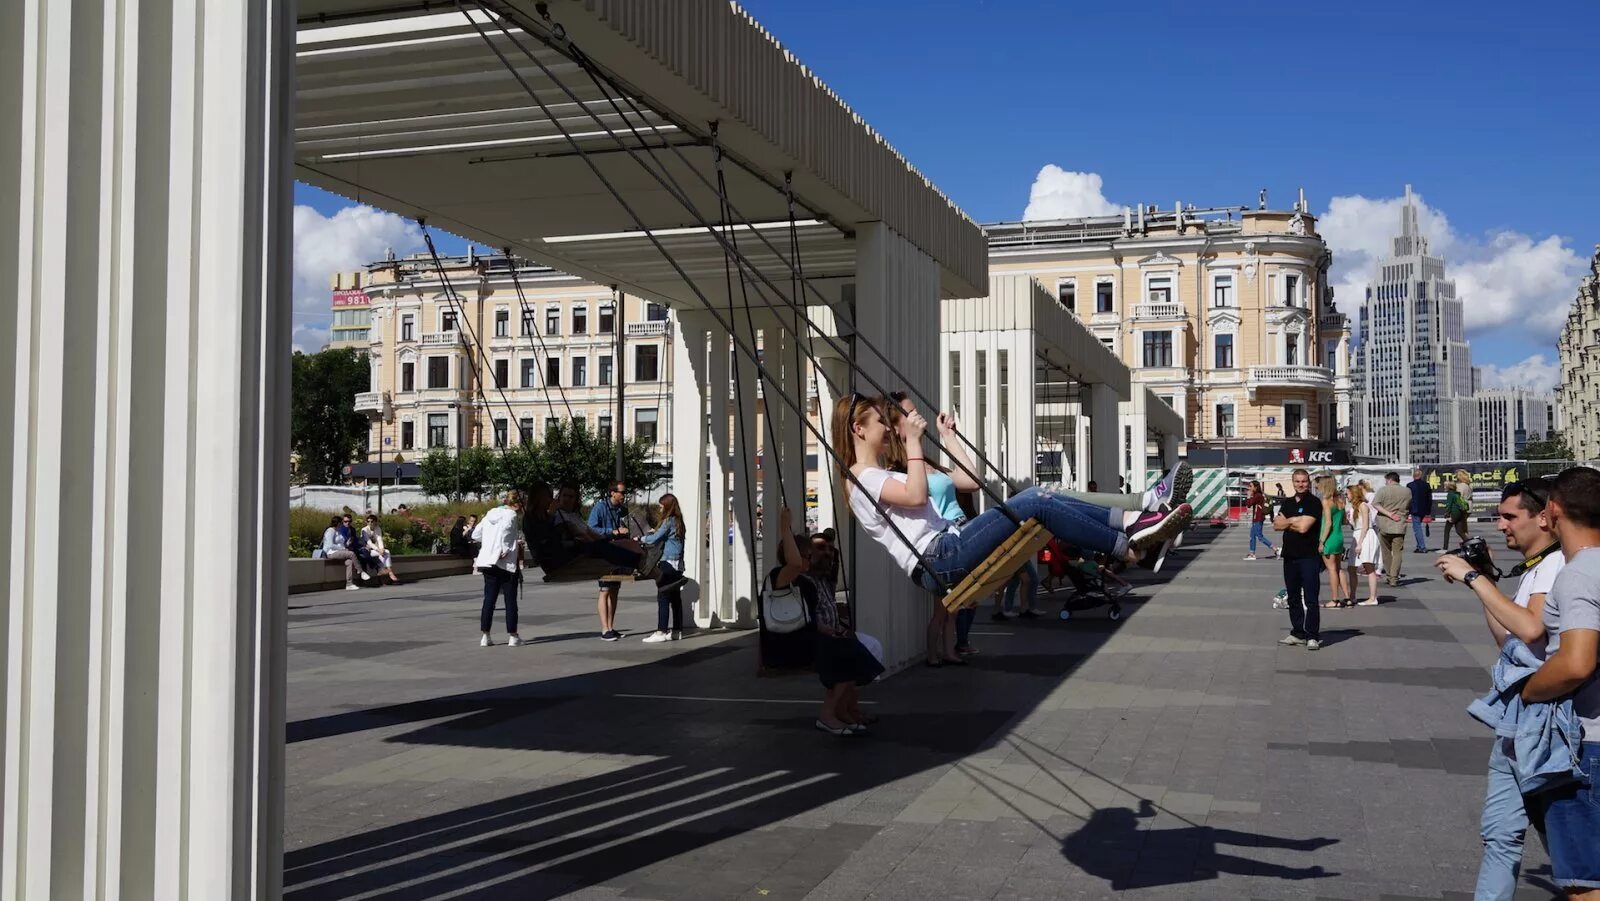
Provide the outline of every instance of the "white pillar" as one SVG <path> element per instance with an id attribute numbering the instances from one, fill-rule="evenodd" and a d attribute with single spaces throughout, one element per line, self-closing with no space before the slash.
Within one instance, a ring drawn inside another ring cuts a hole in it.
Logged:
<path id="1" fill-rule="evenodd" d="M 1083 384 L 1080 390 L 1083 411 L 1091 421 L 1089 432 L 1089 478 L 1094 479 L 1101 491 L 1114 492 L 1117 488 L 1121 462 L 1118 452 L 1122 444 L 1118 408 L 1119 398 L 1109 386 L 1104 384 Z"/>
<path id="2" fill-rule="evenodd" d="M 141 897 L 275 899 L 281 892 L 289 350 L 291 181 L 287 154 L 294 40 L 292 4 L 219 2 L 95 4 L 24 1 L 12 5 L 0 37 L 0 315 L 0 360 L 12 373 L 0 391 L 0 412 L 10 424 L 0 455 L 0 507 L 12 518 L 0 557 L 5 638 L 0 648 L 0 808 L 0 898 Z"/>
<path id="3" fill-rule="evenodd" d="M 1146 407 L 1146 390 L 1135 381 L 1130 399 L 1119 403 L 1119 462 L 1129 464 L 1127 475 L 1130 491 L 1137 493 L 1143 492 L 1148 486 L 1147 464 L 1146 460 L 1149 431 Z"/>
<path id="4" fill-rule="evenodd" d="M 733 455 L 732 460 L 731 519 L 734 529 L 731 549 L 729 603 L 724 606 L 723 620 L 730 625 L 754 626 L 753 580 L 757 564 L 751 552 L 757 531 L 754 514 L 758 495 L 754 462 L 761 441 L 756 413 L 756 399 L 759 376 L 754 363 L 736 344 L 731 352 L 739 359 L 735 368 L 738 384 L 733 394 L 734 420 L 732 424 Z M 745 349 L 755 349 L 755 333 L 740 316 L 734 315 L 732 325 Z"/>
<path id="5" fill-rule="evenodd" d="M 752 363 L 746 367 L 752 383 L 760 382 L 762 399 L 761 420 L 752 442 L 762 449 L 759 492 L 759 502 L 762 508 L 761 533 L 771 539 L 762 541 L 757 564 L 759 572 L 766 573 L 777 561 L 777 532 L 779 512 L 786 500 L 798 506 L 801 502 L 794 496 L 803 489 L 786 479 L 789 473 L 782 469 L 783 448 L 781 442 L 781 432 L 787 408 L 784 399 L 788 395 L 782 385 L 782 358 L 783 344 L 780 331 L 764 312 L 757 323 L 763 351 L 764 367 L 769 378 L 779 380 L 777 385 L 759 377 Z"/>
<path id="6" fill-rule="evenodd" d="M 709 327 L 707 386 L 709 405 L 709 434 L 710 454 L 708 458 L 709 484 L 709 560 L 702 588 L 701 602 L 696 611 L 697 623 L 713 625 L 718 621 L 731 621 L 734 617 L 730 591 L 728 517 L 730 472 L 733 450 L 730 439 L 730 401 L 727 388 L 730 382 L 730 336 L 720 326 L 713 324 Z"/>
<path id="7" fill-rule="evenodd" d="M 706 587 L 708 568 L 707 536 L 714 536 L 716 532 L 708 532 L 707 507 L 705 500 L 708 447 L 705 409 L 707 396 L 720 397 L 721 393 L 709 377 L 706 335 L 710 319 L 706 315 L 672 311 L 677 340 L 673 342 L 672 465 L 672 490 L 678 498 L 687 531 L 685 546 L 685 574 L 690 581 L 684 595 L 700 626 L 709 625 L 709 615 L 701 617 L 702 602 L 709 597 Z"/>
<path id="8" fill-rule="evenodd" d="M 855 324 L 862 337 L 881 350 L 910 381 L 927 394 L 937 390 L 933 355 L 927 349 L 938 346 L 939 274 L 936 262 L 878 221 L 857 224 L 856 251 Z M 925 646 L 925 626 L 935 603 L 929 594 L 914 586 L 904 571 L 892 561 L 886 549 L 861 533 L 859 525 L 854 525 L 856 613 L 859 629 L 881 639 L 885 650 L 885 662 L 891 669 L 903 666 L 920 656 Z M 857 364 L 890 391 L 898 389 L 898 380 L 876 356 L 864 351 L 857 353 Z M 871 391 L 868 381 L 860 381 L 860 390 Z"/>
<path id="9" fill-rule="evenodd" d="M 777 329 L 782 345 L 782 389 L 785 396 L 796 400 L 802 412 L 798 413 L 784 404 L 777 432 L 780 449 L 778 459 L 789 494 L 788 502 L 793 508 L 797 529 L 805 529 L 807 482 L 806 459 L 810 445 L 810 431 L 806 428 L 804 412 L 809 410 L 811 402 L 809 367 L 801 353 L 797 362 L 797 336 L 789 330 Z"/>

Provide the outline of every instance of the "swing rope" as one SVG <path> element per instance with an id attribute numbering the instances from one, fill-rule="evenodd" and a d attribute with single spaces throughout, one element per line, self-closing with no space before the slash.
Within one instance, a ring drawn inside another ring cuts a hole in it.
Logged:
<path id="1" fill-rule="evenodd" d="M 513 257 L 508 246 L 504 251 L 508 264 L 514 288 L 518 297 L 520 315 L 525 326 L 534 340 L 529 342 L 529 350 L 533 353 L 535 341 L 547 364 L 552 357 L 548 348 L 543 339 L 542 332 L 536 319 L 536 311 L 530 307 L 517 274 L 517 259 Z M 550 399 L 550 390 L 548 371 L 541 373 L 536 373 L 544 393 L 546 409 L 554 413 L 554 406 Z M 558 377 L 556 386 L 557 392 L 568 415 L 569 423 L 577 419 Z M 538 360 L 538 353 L 533 356 Z"/>

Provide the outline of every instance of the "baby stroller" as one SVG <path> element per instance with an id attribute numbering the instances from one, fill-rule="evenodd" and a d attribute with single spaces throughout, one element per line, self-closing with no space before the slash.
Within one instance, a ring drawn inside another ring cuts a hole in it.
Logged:
<path id="1" fill-rule="evenodd" d="M 1091 566 L 1084 565 L 1084 558 L 1074 550 L 1064 548 L 1053 541 L 1041 552 L 1040 561 L 1049 564 L 1051 577 L 1064 578 L 1072 585 L 1072 593 L 1063 603 L 1059 618 L 1064 621 L 1072 619 L 1072 613 L 1107 606 L 1107 618 L 1113 621 L 1121 620 L 1122 612 L 1120 601 L 1132 588 L 1124 584 L 1111 584 L 1099 570 L 1098 562 Z"/>

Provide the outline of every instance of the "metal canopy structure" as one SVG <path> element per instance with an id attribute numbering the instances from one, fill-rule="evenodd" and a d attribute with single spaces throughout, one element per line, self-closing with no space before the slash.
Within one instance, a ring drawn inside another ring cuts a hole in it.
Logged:
<path id="1" fill-rule="evenodd" d="M 629 0 L 375 4 L 370 0 L 309 0 L 301 4 L 296 64 L 295 173 L 302 181 L 589 279 L 692 310 L 698 299 L 639 228 L 650 228 L 704 293 L 714 298 L 724 279 L 724 245 L 704 227 L 721 221 L 714 177 L 713 123 L 724 151 L 727 191 L 740 248 L 755 269 L 787 283 L 790 264 L 763 244 L 755 229 L 787 254 L 788 201 L 783 180 L 792 173 L 804 270 L 824 295 L 837 300 L 839 283 L 854 279 L 856 224 L 881 221 L 939 263 L 941 293 L 950 297 L 981 294 L 987 266 L 982 231 L 741 10 L 728 3 L 692 0 L 668 14 L 652 3 Z M 615 200 L 606 182 L 623 194 L 631 211 Z"/>

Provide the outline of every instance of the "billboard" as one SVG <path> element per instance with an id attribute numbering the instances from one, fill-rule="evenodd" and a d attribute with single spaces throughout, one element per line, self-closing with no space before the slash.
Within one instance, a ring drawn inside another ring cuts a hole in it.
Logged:
<path id="1" fill-rule="evenodd" d="M 364 291 L 356 289 L 346 289 L 332 291 L 332 301 L 331 306 L 335 308 L 348 307 L 365 307 L 370 305 L 370 300 Z"/>

